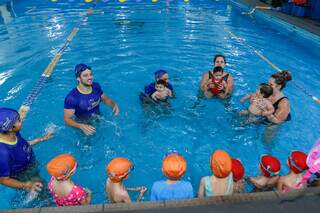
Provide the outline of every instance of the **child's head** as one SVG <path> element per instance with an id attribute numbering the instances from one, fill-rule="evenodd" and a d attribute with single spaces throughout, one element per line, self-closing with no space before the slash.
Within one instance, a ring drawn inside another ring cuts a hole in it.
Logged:
<path id="1" fill-rule="evenodd" d="M 156 90 L 160 92 L 162 92 L 165 88 L 167 86 L 167 82 L 164 80 L 161 79 L 157 81 L 155 87 Z"/>
<path id="2" fill-rule="evenodd" d="M 210 165 L 213 175 L 219 178 L 224 178 L 228 176 L 231 172 L 232 168 L 232 162 L 231 158 L 228 153 L 222 150 L 216 150 L 211 156 L 210 161 Z"/>
<path id="3" fill-rule="evenodd" d="M 261 83 L 259 86 L 258 92 L 264 97 L 262 98 L 269 98 L 273 93 L 273 88 L 271 87 L 272 86 L 266 83 Z"/>
<path id="4" fill-rule="evenodd" d="M 214 67 L 213 71 L 213 75 L 216 80 L 218 80 L 222 79 L 223 75 L 223 71 L 224 72 L 222 67 L 221 66 L 218 66 Z"/>
<path id="5" fill-rule="evenodd" d="M 7 133 L 11 131 L 16 132 L 17 132 L 21 129 L 22 125 L 22 122 L 21 122 L 19 113 L 16 110 L 8 108 L 0 108 L 0 133 L 6 134 Z"/>
<path id="6" fill-rule="evenodd" d="M 263 155 L 260 160 L 259 167 L 261 171 L 263 176 L 268 177 L 277 176 L 279 173 L 281 168 L 280 161 L 276 158 L 270 155 Z"/>
<path id="7" fill-rule="evenodd" d="M 134 168 L 132 162 L 126 158 L 121 157 L 117 157 L 117 158 L 112 159 L 108 165 L 107 166 L 106 170 L 108 178 L 112 181 L 110 182 L 116 183 L 121 182 L 128 177 L 129 174 L 133 169 Z"/>
<path id="8" fill-rule="evenodd" d="M 71 175 L 73 175 L 76 169 L 77 165 L 76 159 L 70 154 L 61 154 L 52 159 L 47 165 L 47 170 L 49 174 L 53 176 L 56 180 L 64 180 L 68 179 Z"/>
<path id="9" fill-rule="evenodd" d="M 245 174 L 245 171 L 243 166 L 240 160 L 236 159 L 232 159 L 232 170 L 233 178 L 234 182 L 237 182 L 243 178 Z"/>
<path id="10" fill-rule="evenodd" d="M 185 174 L 187 166 L 187 164 L 185 160 L 182 156 L 177 153 L 170 153 L 172 154 L 168 154 L 163 161 L 162 168 L 162 170 L 163 174 L 171 180 L 178 180 Z"/>
<path id="11" fill-rule="evenodd" d="M 288 158 L 288 163 L 290 170 L 296 174 L 299 174 L 308 169 L 307 162 L 307 156 L 304 152 L 298 151 L 295 151 L 291 152 Z"/>

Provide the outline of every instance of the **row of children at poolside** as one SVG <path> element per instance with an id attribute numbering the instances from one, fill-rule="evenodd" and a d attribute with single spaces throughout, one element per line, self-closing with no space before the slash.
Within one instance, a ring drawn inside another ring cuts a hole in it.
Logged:
<path id="1" fill-rule="evenodd" d="M 262 155 L 259 164 L 259 168 L 261 175 L 257 177 L 246 178 L 244 168 L 240 160 L 231 158 L 225 151 L 217 150 L 211 156 L 210 161 L 210 165 L 212 172 L 212 176 L 208 176 L 201 178 L 198 194 L 198 197 L 203 197 L 225 195 L 244 192 L 245 179 L 248 180 L 260 189 L 271 189 L 277 186 L 279 191 L 284 192 L 297 188 L 295 185 L 302 175 L 304 171 L 308 169 L 306 161 L 308 156 L 305 153 L 298 151 L 291 152 L 288 158 L 287 163 L 290 169 L 289 174 L 279 177 L 280 161 L 276 158 L 270 155 Z M 55 202 L 59 206 L 82 205 L 89 204 L 91 200 L 91 191 L 75 184 L 71 181 L 71 177 L 75 172 L 77 165 L 76 159 L 70 154 L 62 154 L 51 160 L 47 165 L 47 170 L 52 177 L 48 185 Z M 152 185 L 150 201 L 165 200 L 169 200 L 190 199 L 194 197 L 193 192 L 193 188 L 190 182 L 181 180 L 186 171 L 187 164 L 184 158 L 177 153 L 172 153 L 167 155 L 163 161 L 162 167 L 162 171 L 168 180 L 157 181 Z M 107 175 L 106 192 L 110 201 L 116 203 L 124 202 L 129 204 L 131 201 L 128 191 L 140 191 L 137 201 L 140 201 L 147 189 L 146 187 L 127 188 L 123 185 L 123 181 L 127 179 L 133 167 L 132 162 L 125 158 L 119 157 L 111 160 L 106 169 Z"/>
<path id="2" fill-rule="evenodd" d="M 268 98 L 273 94 L 273 89 L 270 84 L 265 83 L 261 83 L 255 93 L 249 94 L 243 97 L 240 101 L 241 103 L 249 99 L 250 99 L 250 104 L 248 110 L 244 110 L 239 113 L 242 115 L 248 115 L 249 121 L 253 122 L 262 117 L 268 116 L 274 113 L 274 108 L 271 102 Z M 166 87 L 167 83 L 163 80 L 157 80 L 155 87 L 156 91 L 150 97 L 155 101 L 164 101 L 168 99 L 168 97 L 172 97 L 172 91 Z M 210 90 L 211 90 L 212 94 L 217 94 L 221 93 L 220 84 L 226 83 L 223 80 L 223 68 L 219 66 L 216 66 L 213 71 L 212 82 L 209 86 Z"/>

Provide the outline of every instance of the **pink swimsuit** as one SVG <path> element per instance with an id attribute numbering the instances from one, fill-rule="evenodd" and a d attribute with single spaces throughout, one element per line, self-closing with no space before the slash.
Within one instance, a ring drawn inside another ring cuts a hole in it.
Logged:
<path id="1" fill-rule="evenodd" d="M 63 197 L 59 197 L 54 191 L 52 185 L 52 181 L 54 180 L 53 176 L 48 184 L 48 187 L 52 195 L 57 206 L 74 206 L 81 205 L 81 201 L 83 201 L 86 197 L 86 191 L 80 186 L 75 184 L 69 194 Z"/>

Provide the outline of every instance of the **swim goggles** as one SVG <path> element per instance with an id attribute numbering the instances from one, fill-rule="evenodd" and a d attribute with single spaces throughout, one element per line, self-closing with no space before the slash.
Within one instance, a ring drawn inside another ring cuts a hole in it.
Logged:
<path id="1" fill-rule="evenodd" d="M 262 158 L 265 156 L 268 156 L 266 155 L 262 155 L 260 159 L 260 163 L 259 163 L 263 170 L 269 173 L 271 178 L 271 176 L 277 176 L 278 175 L 280 171 L 274 172 L 270 171 L 271 168 L 269 164 L 267 167 L 264 166 L 262 162 Z"/>

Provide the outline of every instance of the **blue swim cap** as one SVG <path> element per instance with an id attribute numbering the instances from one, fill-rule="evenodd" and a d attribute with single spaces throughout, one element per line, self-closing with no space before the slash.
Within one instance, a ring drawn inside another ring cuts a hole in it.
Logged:
<path id="1" fill-rule="evenodd" d="M 163 75 L 167 74 L 167 71 L 160 69 L 161 70 L 157 70 L 154 74 L 156 79 L 158 79 L 162 77 Z"/>
<path id="2" fill-rule="evenodd" d="M 20 116 L 18 112 L 16 110 L 8 108 L 0 108 L 0 132 L 6 132 L 12 128 L 15 123 L 19 118 Z"/>
<path id="3" fill-rule="evenodd" d="M 75 67 L 75 76 L 76 78 L 80 76 L 81 72 L 85 71 L 87 69 L 91 70 L 91 67 L 86 65 L 87 64 L 77 64 Z"/>

